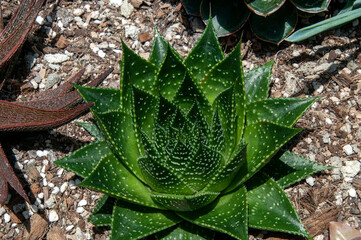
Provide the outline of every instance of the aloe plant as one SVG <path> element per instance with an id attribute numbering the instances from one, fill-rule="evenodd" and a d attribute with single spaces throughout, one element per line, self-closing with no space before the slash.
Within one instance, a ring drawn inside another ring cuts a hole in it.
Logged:
<path id="1" fill-rule="evenodd" d="M 183 4 L 188 14 L 195 15 L 200 15 L 206 23 L 209 21 L 209 15 L 211 14 L 213 24 L 217 32 L 218 36 L 224 36 L 229 35 L 238 30 L 248 21 L 252 30 L 257 37 L 263 40 L 275 43 L 280 43 L 289 35 L 293 32 L 296 26 L 298 17 L 298 12 L 302 13 L 318 13 L 327 10 L 330 0 L 321 0 L 317 1 L 303 0 L 276 0 L 272 1 L 256 0 L 225 0 L 221 1 L 217 0 L 182 0 Z"/>
<path id="2" fill-rule="evenodd" d="M 156 32 L 153 48 L 148 61 L 135 54 L 123 43 L 123 58 L 121 64 L 121 90 L 80 86 L 76 87 L 86 102 L 94 102 L 91 112 L 97 121 L 97 125 L 83 124 L 98 140 L 55 162 L 59 166 L 71 171 L 85 179 L 78 185 L 104 192 L 89 220 L 97 226 L 111 226 L 111 239 L 138 239 L 155 234 L 158 239 L 220 239 L 216 234 L 225 234 L 237 239 L 248 239 L 248 228 L 278 231 L 310 237 L 283 189 L 313 173 L 326 168 L 280 148 L 301 130 L 291 127 L 316 98 L 268 98 L 270 80 L 273 61 L 244 73 L 241 66 L 240 43 L 227 57 L 223 54 L 213 27 L 210 23 L 201 38 L 185 60 Z"/>

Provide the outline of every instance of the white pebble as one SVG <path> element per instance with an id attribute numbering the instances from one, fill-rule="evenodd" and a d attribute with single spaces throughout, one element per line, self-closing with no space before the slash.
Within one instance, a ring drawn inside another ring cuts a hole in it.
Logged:
<path id="1" fill-rule="evenodd" d="M 55 186 L 57 187 L 54 187 L 53 191 L 50 193 L 54 194 L 58 194 L 60 190 L 59 187 Z"/>
<path id="2" fill-rule="evenodd" d="M 66 231 L 71 231 L 74 227 L 74 225 L 70 225 L 66 227 Z"/>
<path id="3" fill-rule="evenodd" d="M 11 218 L 9 214 L 5 213 L 4 216 L 4 223 L 6 223 L 10 222 Z"/>
<path id="4" fill-rule="evenodd" d="M 350 155 L 354 153 L 351 145 L 347 144 L 349 145 L 345 145 L 343 148 L 343 151 L 348 155 Z"/>
<path id="5" fill-rule="evenodd" d="M 104 51 L 100 50 L 98 52 L 98 56 L 102 58 L 103 58 L 107 55 L 106 54 Z"/>
<path id="6" fill-rule="evenodd" d="M 314 186 L 315 182 L 315 179 L 311 176 L 310 176 L 306 178 L 306 182 L 311 186 Z"/>
<path id="7" fill-rule="evenodd" d="M 68 182 L 66 182 L 62 184 L 60 188 L 60 192 L 63 193 L 64 193 L 66 189 L 68 186 Z"/>
<path id="8" fill-rule="evenodd" d="M 43 17 L 39 16 L 38 15 L 35 21 L 40 25 L 43 25 L 45 23 L 45 19 Z"/>
<path id="9" fill-rule="evenodd" d="M 79 208 L 80 207 L 82 207 L 87 205 L 87 201 L 84 199 L 82 200 L 78 203 Z"/>
<path id="10" fill-rule="evenodd" d="M 329 118 L 327 118 L 325 119 L 327 124 L 331 125 L 333 123 L 331 119 Z"/>
<path id="11" fill-rule="evenodd" d="M 0 216 L 1 216 L 6 213 L 6 211 L 4 207 L 0 207 Z"/>
<path id="12" fill-rule="evenodd" d="M 44 193 L 42 192 L 37 195 L 37 196 L 39 199 L 43 199 L 44 197 Z"/>
<path id="13" fill-rule="evenodd" d="M 76 210 L 77 213 L 82 213 L 86 210 L 82 207 L 78 207 Z"/>
<path id="14" fill-rule="evenodd" d="M 48 183 L 46 178 L 43 178 L 43 185 L 45 188 L 48 184 Z"/>
<path id="15" fill-rule="evenodd" d="M 22 170 L 23 169 L 23 165 L 19 162 L 15 162 L 14 167 L 19 170 Z"/>
<path id="16" fill-rule="evenodd" d="M 48 215 L 49 219 L 49 222 L 55 222 L 59 220 L 59 217 L 56 211 L 52 210 L 49 212 L 49 217 Z"/>
<path id="17" fill-rule="evenodd" d="M 357 195 L 357 193 L 355 189 L 354 188 L 350 188 L 348 192 L 349 196 L 352 197 L 356 197 Z"/>
<path id="18" fill-rule="evenodd" d="M 54 183 L 50 183 L 52 182 L 48 183 L 48 185 L 50 188 L 54 188 L 55 184 L 54 186 Z"/>
<path id="19" fill-rule="evenodd" d="M 57 176 L 60 177 L 61 177 L 62 174 L 64 170 L 63 168 L 59 169 L 57 172 Z"/>

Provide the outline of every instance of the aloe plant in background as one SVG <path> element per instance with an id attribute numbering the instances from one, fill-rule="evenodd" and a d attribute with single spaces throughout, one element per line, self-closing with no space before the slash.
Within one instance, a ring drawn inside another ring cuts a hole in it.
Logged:
<path id="1" fill-rule="evenodd" d="M 316 35 L 327 30 L 338 27 L 342 25 L 350 22 L 356 19 L 361 17 L 361 0 L 348 0 L 345 5 L 344 8 L 339 11 L 337 15 L 319 22 L 303 28 L 298 30 L 284 40 L 291 42 L 296 42 L 304 40 Z"/>
<path id="2" fill-rule="evenodd" d="M 59 166 L 71 171 L 85 179 L 78 185 L 104 192 L 89 220 L 97 226 L 111 226 L 111 239 L 138 239 L 154 234 L 159 239 L 220 239 L 216 234 L 225 234 L 237 239 L 248 239 L 248 228 L 278 231 L 310 237 L 283 189 L 311 174 L 327 168 L 288 151 L 279 149 L 302 129 L 291 128 L 297 120 L 315 100 L 315 98 L 268 98 L 270 80 L 273 62 L 244 73 L 241 66 L 240 43 L 227 57 L 223 54 L 212 25 L 209 24 L 201 38 L 185 60 L 156 32 L 153 48 L 148 61 L 138 56 L 123 43 L 123 59 L 121 63 L 121 90 L 80 86 L 76 87 L 86 102 L 94 102 L 91 112 L 97 121 L 97 125 L 83 124 L 98 140 L 55 162 Z"/>
<path id="3" fill-rule="evenodd" d="M 254 0 L 182 0 L 184 6 L 188 14 L 195 15 L 200 15 L 206 23 L 209 21 L 209 14 L 211 13 L 213 24 L 219 37 L 229 35 L 238 30 L 248 21 L 252 30 L 257 37 L 263 40 L 275 43 L 280 43 L 293 32 L 296 26 L 298 17 L 298 13 L 318 13 L 327 10 L 330 0 L 320 0 L 316 1 L 308 0 L 276 0 L 272 1 Z"/>

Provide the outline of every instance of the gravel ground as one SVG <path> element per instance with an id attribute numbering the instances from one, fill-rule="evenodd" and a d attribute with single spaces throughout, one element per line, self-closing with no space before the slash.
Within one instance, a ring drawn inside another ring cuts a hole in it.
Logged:
<path id="1" fill-rule="evenodd" d="M 227 54 L 242 37 L 242 52 L 244 69 L 249 70 L 271 60 L 275 61 L 272 83 L 271 97 L 320 96 L 318 100 L 295 125 L 306 129 L 290 142 L 287 147 L 310 160 L 335 167 L 322 173 L 314 175 L 286 190 L 308 230 L 315 240 L 328 239 L 328 222 L 333 221 L 343 222 L 361 230 L 361 176 L 360 171 L 361 107 L 361 56 L 360 52 L 361 28 L 357 20 L 339 29 L 298 44 L 283 43 L 278 46 L 256 40 L 247 27 L 233 36 L 221 39 L 223 48 Z M 105 87 L 119 87 L 119 68 L 117 63 L 122 55 L 121 44 L 122 40 L 142 57 L 147 58 L 152 44 L 153 30 L 155 26 L 182 56 L 186 56 L 199 38 L 204 27 L 200 19 L 186 15 L 179 1 L 153 0 L 119 0 L 85 1 L 49 0 L 37 18 L 34 31 L 25 44 L 22 51 L 14 62 L 14 69 L 19 69 L 8 80 L 0 96 L 7 100 L 21 100 L 33 98 L 38 92 L 57 86 L 81 68 L 86 67 L 85 77 L 95 77 L 110 66 L 115 66 L 114 72 L 101 84 Z M 0 238 L 5 239 L 106 239 L 109 235 L 109 228 L 95 228 L 86 221 L 101 194 L 75 186 L 81 181 L 79 177 L 55 166 L 54 161 L 95 140 L 73 122 L 48 132 L 10 134 L 1 137 L 7 140 L 2 142 L 7 153 L 32 200 L 31 206 L 12 191 L 7 205 L 0 208 Z M 295 239 L 295 237 L 267 232 L 252 231 L 249 239 Z M 9 18 L 18 2 L 9 0 L 2 1 L 5 18 Z M 91 121 L 91 114 L 86 114 L 79 121 Z"/>

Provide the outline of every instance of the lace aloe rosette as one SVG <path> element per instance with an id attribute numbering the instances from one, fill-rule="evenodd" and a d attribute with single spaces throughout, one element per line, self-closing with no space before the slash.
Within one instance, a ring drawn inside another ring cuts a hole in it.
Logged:
<path id="1" fill-rule="evenodd" d="M 55 163 L 85 178 L 79 185 L 103 192 L 104 196 L 100 199 L 89 220 L 97 226 L 111 226 L 111 239 L 138 239 L 154 234 L 161 239 L 213 239 L 218 234 L 225 234 L 238 239 L 248 239 L 248 228 L 262 229 L 285 232 L 309 237 L 290 201 L 282 189 L 311 174 L 326 168 L 287 151 L 280 151 L 281 147 L 301 130 L 291 127 L 316 98 L 304 98 L 272 99 L 268 98 L 272 62 L 245 73 L 241 68 L 240 44 L 226 57 L 222 52 L 212 25 L 208 25 L 202 37 L 185 60 L 157 33 L 149 60 L 144 60 L 123 44 L 123 59 L 121 63 L 121 90 L 76 86 L 86 102 L 95 102 L 91 110 L 100 129 L 90 123 L 82 125 L 99 140 L 74 152 Z"/>

